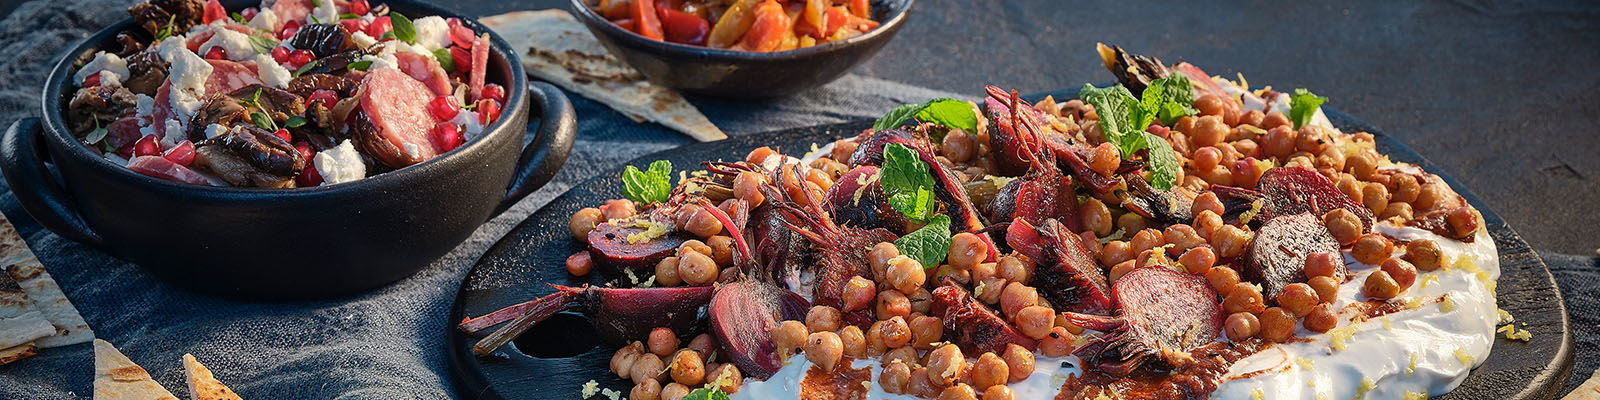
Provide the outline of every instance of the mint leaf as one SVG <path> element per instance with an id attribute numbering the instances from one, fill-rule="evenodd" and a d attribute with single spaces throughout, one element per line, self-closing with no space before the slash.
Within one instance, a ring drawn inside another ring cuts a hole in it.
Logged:
<path id="1" fill-rule="evenodd" d="M 1303 88 L 1297 88 L 1291 96 L 1290 101 L 1290 118 L 1296 129 L 1310 123 L 1312 118 L 1321 105 L 1328 100 L 1326 97 L 1318 96 Z"/>
<path id="2" fill-rule="evenodd" d="M 253 124 L 262 129 L 271 132 L 277 132 L 277 127 L 270 117 L 263 113 L 257 112 L 250 114 L 250 119 Z"/>
<path id="3" fill-rule="evenodd" d="M 700 388 L 691 392 L 682 399 L 684 400 L 729 400 L 729 395 L 719 389 L 721 387 L 713 387 L 711 388 Z"/>
<path id="4" fill-rule="evenodd" d="M 349 70 L 354 70 L 363 71 L 369 69 L 374 62 L 370 60 L 362 60 L 348 63 L 346 68 Z"/>
<path id="5" fill-rule="evenodd" d="M 93 118 L 95 128 L 85 136 L 85 141 L 89 144 L 96 144 L 105 138 L 108 134 L 108 130 L 105 128 L 100 126 L 97 118 Z"/>
<path id="6" fill-rule="evenodd" d="M 1165 139 L 1144 131 L 1163 110 L 1174 108 L 1170 113 L 1184 113 L 1189 111 L 1176 107 L 1188 107 L 1173 98 L 1192 97 L 1192 87 L 1188 96 L 1183 96 L 1183 89 L 1173 87 L 1187 84 L 1186 78 L 1181 81 L 1172 80 L 1167 83 L 1153 84 L 1143 93 L 1143 99 L 1137 99 L 1121 84 L 1108 88 L 1096 88 L 1087 83 L 1080 93 L 1080 98 L 1095 107 L 1106 141 L 1116 146 L 1124 159 L 1131 159 L 1141 150 L 1145 150 L 1146 169 L 1151 173 L 1152 185 L 1161 190 L 1170 189 L 1175 183 L 1180 166 L 1173 149 Z"/>
<path id="7" fill-rule="evenodd" d="M 1179 74 L 1174 74 L 1165 78 L 1160 78 L 1152 81 L 1143 94 L 1143 104 L 1150 107 L 1149 111 L 1153 112 L 1162 125 L 1171 126 L 1182 116 L 1199 114 L 1197 110 L 1192 107 L 1194 101 L 1192 84 L 1186 76 Z M 1150 101 L 1158 95 L 1162 100 L 1152 105 Z"/>
<path id="8" fill-rule="evenodd" d="M 285 121 L 285 126 L 289 128 L 297 128 L 303 126 L 308 123 L 308 120 L 302 116 L 292 116 Z"/>
<path id="9" fill-rule="evenodd" d="M 1080 93 L 1080 99 L 1091 104 L 1100 118 L 1099 123 L 1106 140 L 1116 146 L 1124 159 L 1132 158 L 1135 152 L 1144 147 L 1138 144 L 1143 142 L 1142 136 L 1133 134 L 1136 130 L 1132 126 L 1133 110 L 1139 102 L 1125 87 L 1120 84 L 1109 88 L 1096 88 L 1087 83 Z"/>
<path id="10" fill-rule="evenodd" d="M 935 185 L 928 166 L 920 160 L 918 153 L 910 148 L 898 143 L 892 143 L 885 146 L 880 181 L 883 188 L 888 195 L 890 206 L 914 222 L 925 223 L 934 217 L 936 206 L 933 189 Z"/>
<path id="11" fill-rule="evenodd" d="M 392 31 L 395 38 L 409 44 L 415 44 L 415 37 L 416 33 L 415 28 L 411 20 L 399 13 L 391 12 L 390 15 L 391 19 Z"/>
<path id="12" fill-rule="evenodd" d="M 631 165 L 627 167 L 623 174 L 624 190 L 625 197 L 639 203 L 648 204 L 666 201 L 671 191 L 670 174 L 672 169 L 670 161 L 664 160 L 659 160 L 650 164 L 647 170 L 642 171 Z"/>
<path id="13" fill-rule="evenodd" d="M 895 245 L 902 254 L 917 260 L 926 269 L 931 269 L 936 267 L 945 259 L 952 241 L 952 236 L 950 232 L 950 218 L 943 214 L 933 216 L 931 221 L 921 228 L 894 241 Z"/>
<path id="14" fill-rule="evenodd" d="M 259 35 L 249 35 L 249 41 L 253 51 L 257 54 L 270 54 L 273 48 L 279 45 L 279 42 L 273 40 Z"/>
<path id="15" fill-rule="evenodd" d="M 914 118 L 921 121 L 934 123 L 952 129 L 960 129 L 968 133 L 976 133 L 977 116 L 971 105 L 964 101 L 948 98 L 932 99 L 922 104 L 908 104 L 897 107 L 875 122 L 873 130 L 880 130 L 898 128 Z"/>
<path id="16" fill-rule="evenodd" d="M 320 60 L 314 60 L 306 64 L 296 70 L 293 74 L 294 77 L 298 77 L 308 72 L 313 69 L 319 64 Z"/>
<path id="17" fill-rule="evenodd" d="M 1177 183 L 1177 174 L 1181 166 L 1170 143 L 1166 140 L 1154 134 L 1143 132 L 1144 140 L 1147 149 L 1146 158 L 1146 168 L 1151 174 L 1151 184 L 1157 188 L 1164 190 L 1169 189 Z"/>
<path id="18" fill-rule="evenodd" d="M 446 49 L 441 48 L 433 51 L 433 55 L 442 68 L 444 70 L 448 73 L 455 72 L 456 68 L 451 53 Z"/>

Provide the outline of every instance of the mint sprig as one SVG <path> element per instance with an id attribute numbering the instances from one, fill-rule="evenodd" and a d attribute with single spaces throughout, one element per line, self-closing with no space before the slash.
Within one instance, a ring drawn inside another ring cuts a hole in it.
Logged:
<path id="1" fill-rule="evenodd" d="M 926 223 L 933 218 L 937 208 L 933 190 L 935 184 L 928 165 L 921 160 L 917 152 L 906 146 L 895 142 L 884 146 L 880 183 L 889 198 L 890 206 L 904 215 L 913 222 Z"/>
<path id="2" fill-rule="evenodd" d="M 415 44 L 415 40 L 416 30 L 411 20 L 400 13 L 394 12 L 390 12 L 392 31 L 395 38 L 409 44 Z"/>
<path id="3" fill-rule="evenodd" d="M 1294 124 L 1294 128 L 1298 129 L 1303 126 L 1309 124 L 1312 118 L 1320 107 L 1320 105 L 1326 102 L 1328 98 L 1316 95 L 1304 88 L 1296 88 L 1290 98 L 1290 119 Z"/>
<path id="4" fill-rule="evenodd" d="M 930 222 L 913 232 L 894 240 L 895 247 L 904 255 L 917 260 L 926 269 L 932 269 L 945 259 L 952 241 L 950 230 L 951 222 L 949 217 L 941 213 L 933 217 Z"/>
<path id="5" fill-rule="evenodd" d="M 1186 78 L 1173 79 L 1163 78 L 1156 81 L 1142 94 L 1143 99 L 1135 98 L 1129 90 L 1120 84 L 1109 88 L 1097 88 L 1087 84 L 1080 92 L 1080 98 L 1093 105 L 1100 118 L 1100 125 L 1107 141 L 1117 147 L 1123 159 L 1131 159 L 1143 149 L 1146 167 L 1151 173 L 1151 183 L 1156 189 L 1167 190 L 1174 186 L 1180 165 L 1173 149 L 1165 139 L 1144 130 L 1162 114 L 1166 112 L 1174 121 L 1192 110 L 1192 87 L 1188 87 Z M 1185 96 L 1185 86 L 1189 92 Z"/>
<path id="6" fill-rule="evenodd" d="M 895 108 L 876 121 L 873 128 L 877 130 L 894 129 L 902 126 L 913 119 L 929 122 L 952 129 L 959 129 L 969 133 L 975 133 L 978 119 L 973 107 L 965 101 L 947 98 L 932 99 L 922 104 L 907 104 Z"/>
<path id="7" fill-rule="evenodd" d="M 672 169 L 671 162 L 666 160 L 658 160 L 650 164 L 647 170 L 641 171 L 633 166 L 627 166 L 623 174 L 624 190 L 624 197 L 639 203 L 648 204 L 662 202 L 667 200 L 671 190 L 671 173 Z"/>

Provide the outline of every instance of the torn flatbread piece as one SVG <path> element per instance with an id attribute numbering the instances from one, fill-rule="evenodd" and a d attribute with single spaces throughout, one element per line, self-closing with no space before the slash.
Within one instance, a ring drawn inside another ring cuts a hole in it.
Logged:
<path id="1" fill-rule="evenodd" d="M 94 338 L 94 334 L 78 311 L 67 298 L 57 284 L 36 258 L 28 257 L 20 262 L 7 266 L 7 272 L 10 278 L 17 283 L 33 303 L 33 308 L 40 312 L 47 321 L 54 326 L 55 334 L 39 340 L 37 344 L 42 348 L 62 347 L 87 342 Z"/>
<path id="2" fill-rule="evenodd" d="M 179 400 L 153 379 L 146 370 L 134 363 L 108 342 L 94 338 L 95 358 L 94 400 Z"/>
<path id="3" fill-rule="evenodd" d="M 578 21 L 565 10 L 547 10 L 514 12 L 482 18 L 481 22 L 503 36 L 520 54 L 522 62 L 529 74 L 604 104 L 636 120 L 649 120 L 681 132 L 701 142 L 726 139 L 727 135 L 714 125 L 694 106 L 673 90 L 648 81 L 642 74 L 613 55 Z"/>
<path id="4" fill-rule="evenodd" d="M 4 365 L 25 358 L 33 356 L 37 353 L 37 346 L 31 342 L 25 344 L 0 350 L 0 365 Z"/>
<path id="5" fill-rule="evenodd" d="M 191 400 L 243 400 L 236 393 L 216 379 L 211 371 L 190 354 L 184 354 L 183 359 Z"/>
<path id="6" fill-rule="evenodd" d="M 35 342 L 54 335 L 57 330 L 38 311 L 29 311 L 13 317 L 0 318 L 0 348 L 9 348 Z"/>

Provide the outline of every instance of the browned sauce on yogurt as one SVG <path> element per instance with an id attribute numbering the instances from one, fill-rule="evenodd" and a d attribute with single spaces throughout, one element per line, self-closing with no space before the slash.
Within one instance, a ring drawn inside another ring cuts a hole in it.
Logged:
<path id="1" fill-rule="evenodd" d="M 1194 362 L 1181 368 L 1165 371 L 1160 371 L 1143 368 L 1128 377 L 1115 377 L 1095 369 L 1086 370 L 1084 376 L 1070 375 L 1055 398 L 1059 400 L 1095 399 L 1103 396 L 1111 398 L 1132 400 L 1143 399 L 1205 399 L 1225 381 L 1228 370 L 1237 361 L 1255 354 L 1272 346 L 1271 342 L 1259 339 L 1251 339 L 1240 343 L 1214 342 L 1199 347 L 1190 352 Z"/>

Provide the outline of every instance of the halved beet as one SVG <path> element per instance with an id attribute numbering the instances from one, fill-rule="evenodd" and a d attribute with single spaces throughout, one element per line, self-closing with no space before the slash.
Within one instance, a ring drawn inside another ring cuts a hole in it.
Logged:
<path id="1" fill-rule="evenodd" d="M 1164 266 L 1154 265 L 1136 269 L 1123 275 L 1111 290 L 1117 309 L 1117 317 L 1111 317 L 1065 312 L 1064 316 L 1074 325 L 1105 332 L 1073 352 L 1087 363 L 1115 376 L 1124 376 L 1154 360 L 1168 367 L 1181 367 L 1189 361 L 1189 351 L 1216 338 L 1223 326 L 1223 311 L 1215 292 L 1203 277 L 1176 271 Z"/>
<path id="2" fill-rule="evenodd" d="M 1343 208 L 1357 215 L 1362 220 L 1364 232 L 1370 230 L 1373 219 L 1373 212 L 1341 192 L 1332 181 L 1310 169 L 1302 167 L 1278 167 L 1267 170 L 1260 179 L 1257 191 L 1227 186 L 1213 186 L 1211 190 L 1219 196 L 1228 208 L 1228 214 L 1233 215 L 1249 209 L 1256 200 L 1265 201 L 1260 215 L 1252 219 L 1252 223 L 1267 221 L 1277 217 L 1309 212 L 1319 217 L 1336 208 Z"/>
<path id="3" fill-rule="evenodd" d="M 597 271 L 607 278 L 625 276 L 624 270 L 633 270 L 637 277 L 653 275 L 656 264 L 666 257 L 671 256 L 682 243 L 691 238 L 690 234 L 683 231 L 675 231 L 664 236 L 645 241 L 630 244 L 628 237 L 645 231 L 645 228 L 628 226 L 623 224 L 599 223 L 589 234 L 588 241 L 592 258 Z"/>
<path id="4" fill-rule="evenodd" d="M 690 338 L 704 331 L 706 319 L 705 309 L 712 299 L 716 290 L 711 286 L 692 287 L 676 287 L 623 289 L 590 287 L 586 288 L 560 288 L 575 298 L 586 316 L 590 317 L 596 330 L 602 338 L 611 343 L 618 344 L 647 339 L 653 328 L 668 327 L 681 338 Z"/>
<path id="5" fill-rule="evenodd" d="M 1340 246 L 1323 225 L 1318 217 L 1308 212 L 1271 219 L 1262 225 L 1251 245 L 1243 278 L 1263 285 L 1265 297 L 1275 298 L 1281 289 L 1291 283 L 1306 282 L 1308 278 L 1304 271 L 1307 257 L 1313 253 L 1338 253 Z M 1335 278 L 1342 283 L 1347 269 L 1341 264 L 1335 271 Z"/>
<path id="6" fill-rule="evenodd" d="M 888 202 L 888 196 L 883 190 L 879 180 L 879 167 L 869 165 L 856 167 L 842 175 L 829 190 L 827 194 L 827 205 L 829 213 L 836 224 L 865 228 L 883 228 L 893 232 L 903 232 L 906 222 L 904 215 L 893 209 Z"/>
<path id="7" fill-rule="evenodd" d="M 1112 307 L 1106 278 L 1099 265 L 1079 236 L 1071 232 L 1054 219 L 1045 220 L 1037 229 L 1022 218 L 1017 218 L 1008 226 L 1006 240 L 1009 246 L 1032 259 L 1038 266 L 1032 281 L 1043 296 L 1059 309 L 1090 314 L 1108 314 Z"/>
<path id="8" fill-rule="evenodd" d="M 721 286 L 712 299 L 709 316 L 711 329 L 723 354 L 749 377 L 764 379 L 770 377 L 782 367 L 770 333 L 781 322 L 787 320 L 802 320 L 810 305 L 804 298 L 795 293 L 764 282 L 747 280 Z"/>
<path id="9" fill-rule="evenodd" d="M 966 290 L 953 282 L 946 281 L 943 285 L 933 291 L 931 309 L 932 315 L 940 318 L 944 325 L 944 338 L 960 347 L 965 354 L 982 354 L 986 352 L 1002 353 L 1008 345 L 1013 343 L 1031 350 L 1036 348 L 1037 342 L 1019 332 L 992 310 L 972 297 Z M 988 290 L 999 290 L 997 287 Z"/>

